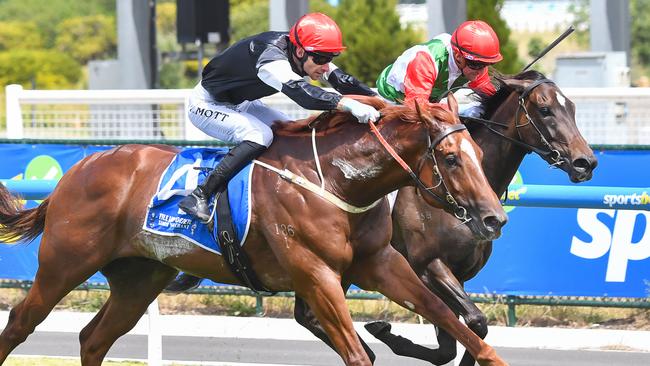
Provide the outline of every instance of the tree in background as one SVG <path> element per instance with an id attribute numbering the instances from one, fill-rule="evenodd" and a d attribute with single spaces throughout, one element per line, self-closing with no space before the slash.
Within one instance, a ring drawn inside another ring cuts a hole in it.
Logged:
<path id="1" fill-rule="evenodd" d="M 369 85 L 374 86 L 377 77 L 384 68 L 391 63 L 406 49 L 422 41 L 422 36 L 410 27 L 402 28 L 396 9 L 396 0 L 341 0 L 334 16 L 342 31 L 344 45 L 348 48 L 334 62 L 343 69 Z"/>
<path id="2" fill-rule="evenodd" d="M 467 0 L 467 20 L 482 20 L 488 23 L 495 31 L 500 41 L 501 54 L 503 55 L 503 60 L 495 65 L 494 68 L 503 73 L 510 74 L 515 74 L 521 71 L 524 66 L 523 62 L 518 58 L 516 45 L 510 39 L 510 31 L 505 21 L 501 18 L 500 13 L 504 0 Z"/>
<path id="3" fill-rule="evenodd" d="M 234 43 L 244 38 L 269 30 L 269 0 L 230 0 L 230 11 L 231 39 L 230 44 Z M 310 12 L 321 12 L 332 16 L 336 10 L 336 8 L 328 4 L 326 0 L 309 0 Z"/>
<path id="4" fill-rule="evenodd" d="M 116 26 L 114 17 L 102 15 L 93 15 L 95 16 L 74 17 L 62 21 L 56 28 L 57 34 L 55 42 L 56 49 L 60 50 L 82 64 L 86 64 L 89 60 L 113 58 L 116 56 L 117 45 Z"/>
<path id="5" fill-rule="evenodd" d="M 2 0 L 0 3 L 0 21 L 17 21 L 32 22 L 36 24 L 38 28 L 45 38 L 45 46 L 49 48 L 53 47 L 56 35 L 57 35 L 56 28 L 60 22 L 66 19 L 78 16 L 89 16 L 99 14 L 115 16 L 116 3 L 115 0 L 94 0 L 90 1 L 86 0 L 81 1 L 59 0 Z"/>
<path id="6" fill-rule="evenodd" d="M 573 36 L 580 47 L 589 48 L 590 40 L 590 34 L 589 30 L 590 26 L 590 17 L 589 10 L 590 4 L 589 0 L 573 0 L 568 9 L 569 13 L 573 15 L 574 19 L 573 24 L 576 29 Z"/>
<path id="7" fill-rule="evenodd" d="M 635 15 L 632 17 L 631 38 L 631 44 L 633 63 L 639 69 L 634 71 L 634 77 L 645 75 L 650 71 L 650 0 L 630 0 L 630 13 Z"/>
<path id="8" fill-rule="evenodd" d="M 528 51 L 527 52 L 528 56 L 529 56 L 534 59 L 536 57 L 542 52 L 545 46 L 543 40 L 539 37 L 535 36 L 530 39 L 527 46 Z"/>
<path id="9" fill-rule="evenodd" d="M 116 35 L 114 21 L 116 2 L 112 0 L 77 1 L 59 0 L 0 0 L 0 85 L 16 83 L 29 87 L 34 83 L 38 89 L 76 88 L 82 85 L 83 76 L 81 62 L 85 62 L 90 57 L 108 55 L 115 51 Z M 107 43 L 104 39 L 113 39 Z M 56 45 L 62 47 L 57 50 Z M 110 22 L 110 27 L 105 25 Z"/>
<path id="10" fill-rule="evenodd" d="M 32 81 L 38 89 L 75 89 L 82 75 L 80 64 L 70 57 L 54 50 L 22 50 L 13 50 L 9 52 L 0 52 L 0 85 L 19 84 L 31 88 Z"/>
<path id="11" fill-rule="evenodd" d="M 36 24 L 32 22 L 13 22 L 0 22 L 0 51 L 4 51 L 12 49 L 40 49 L 44 47 L 44 39 Z"/>
<path id="12" fill-rule="evenodd" d="M 269 30 L 269 0 L 230 0 L 230 7 L 231 44 L 237 41 L 250 36 L 256 34 Z"/>

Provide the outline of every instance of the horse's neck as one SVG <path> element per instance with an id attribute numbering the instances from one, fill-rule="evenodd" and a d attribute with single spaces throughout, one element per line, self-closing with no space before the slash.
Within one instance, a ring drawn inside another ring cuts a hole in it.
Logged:
<path id="1" fill-rule="evenodd" d="M 524 150 L 517 146 L 498 136 L 483 126 L 472 133 L 472 136 L 483 151 L 483 167 L 487 178 L 491 186 L 497 195 L 500 196 L 504 193 L 515 174 L 526 154 Z M 511 138 L 515 139 L 519 139 L 515 125 L 517 99 L 510 96 L 503 104 L 490 118 L 490 120 L 501 123 L 505 123 L 509 126 L 507 129 L 497 126 L 493 126 L 492 128 Z"/>
<path id="2" fill-rule="evenodd" d="M 340 131 L 317 138 L 318 157 L 325 182 L 325 189 L 352 205 L 359 206 L 369 205 L 389 193 L 408 183 L 408 175 L 395 161 L 372 133 L 367 125 L 351 124 L 346 126 Z M 273 144 L 267 156 L 276 161 L 273 165 L 288 169 L 320 185 L 310 139 L 285 137 Z M 405 160 L 411 167 L 415 166 L 415 156 L 425 148 L 426 134 L 417 132 L 417 128 L 400 128 L 400 133 L 394 132 L 398 122 L 387 122 L 381 129 L 388 142 Z"/>

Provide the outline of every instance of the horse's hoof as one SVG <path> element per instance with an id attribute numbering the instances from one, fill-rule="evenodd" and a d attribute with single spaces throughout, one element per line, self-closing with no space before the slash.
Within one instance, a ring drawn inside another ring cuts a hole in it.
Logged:
<path id="1" fill-rule="evenodd" d="M 365 324 L 364 326 L 369 333 L 376 337 L 381 334 L 384 333 L 388 332 L 389 333 L 391 329 L 391 324 L 387 322 L 381 321 L 373 321 L 375 322 L 370 322 Z"/>
<path id="2" fill-rule="evenodd" d="M 194 289 L 198 287 L 202 280 L 203 279 L 184 273 L 182 273 L 171 282 L 164 290 L 165 292 L 174 293 L 179 293 L 189 291 Z"/>

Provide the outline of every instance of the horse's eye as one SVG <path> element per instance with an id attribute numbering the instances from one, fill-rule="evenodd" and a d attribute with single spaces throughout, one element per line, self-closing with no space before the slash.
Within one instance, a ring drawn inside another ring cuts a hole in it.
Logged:
<path id="1" fill-rule="evenodd" d="M 548 107 L 540 107 L 539 110 L 543 117 L 547 117 L 552 115 L 551 109 Z"/>
<path id="2" fill-rule="evenodd" d="M 445 161 L 446 165 L 450 167 L 454 167 L 458 165 L 458 163 L 456 155 L 452 154 L 450 154 L 445 157 Z"/>

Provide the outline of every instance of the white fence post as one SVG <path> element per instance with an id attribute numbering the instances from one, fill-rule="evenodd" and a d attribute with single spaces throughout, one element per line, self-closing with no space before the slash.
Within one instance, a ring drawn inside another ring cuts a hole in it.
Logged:
<path id="1" fill-rule="evenodd" d="M 21 85 L 13 84 L 6 86 L 5 90 L 6 92 L 6 110 L 7 138 L 14 139 L 21 139 L 24 137 L 23 130 L 23 124 L 20 103 L 19 99 L 23 89 Z"/>
<path id="2" fill-rule="evenodd" d="M 156 298 L 149 306 L 147 310 L 149 330 L 148 335 L 148 366 L 162 366 L 162 336 L 160 328 L 160 316 L 158 302 Z"/>

